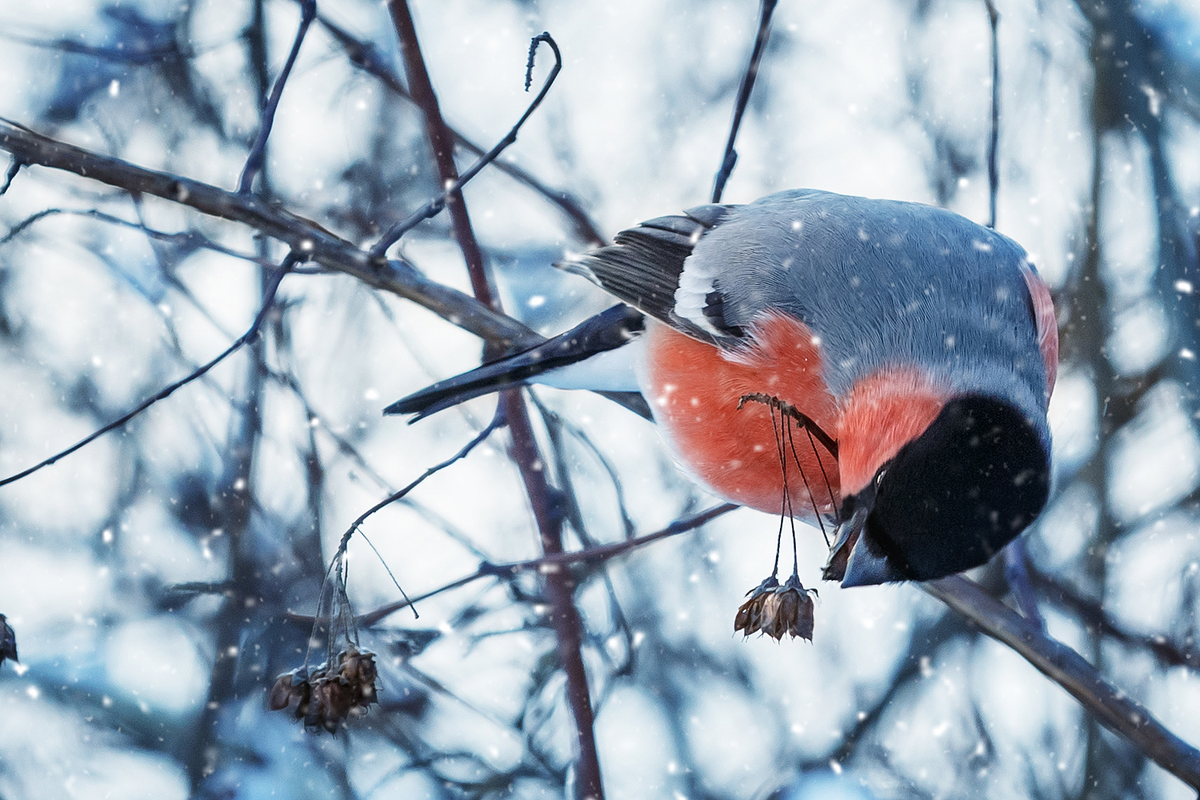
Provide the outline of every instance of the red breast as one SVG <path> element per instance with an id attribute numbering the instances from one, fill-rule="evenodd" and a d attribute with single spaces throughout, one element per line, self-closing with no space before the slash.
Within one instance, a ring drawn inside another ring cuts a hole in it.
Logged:
<path id="1" fill-rule="evenodd" d="M 783 499 L 778 426 L 766 404 L 748 403 L 738 410 L 739 398 L 752 393 L 769 394 L 797 407 L 825 430 L 836 430 L 837 408 L 821 377 L 820 343 L 803 323 L 785 316 L 766 315 L 751 335 L 752 345 L 736 350 L 722 350 L 657 323 L 649 327 L 646 336 L 646 396 L 673 452 L 688 471 L 717 495 L 769 513 L 780 513 Z M 802 431 L 795 432 L 795 454 L 800 466 L 799 470 L 787 452 L 789 494 L 795 514 L 812 514 L 814 510 L 832 514 L 839 490 L 838 462 L 819 445 L 814 447 Z"/>

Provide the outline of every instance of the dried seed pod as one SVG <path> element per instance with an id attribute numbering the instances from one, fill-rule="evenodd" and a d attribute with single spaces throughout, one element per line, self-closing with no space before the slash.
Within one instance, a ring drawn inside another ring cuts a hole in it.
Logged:
<path id="1" fill-rule="evenodd" d="M 288 710 L 309 729 L 335 732 L 348 718 L 366 715 L 370 703 L 377 703 L 377 690 L 375 684 L 377 673 L 373 653 L 351 648 L 338 654 L 336 668 L 328 663 L 319 665 L 304 677 L 300 670 L 286 673 L 278 678 L 268 697 L 268 707 L 272 710 Z"/>
<path id="2" fill-rule="evenodd" d="M 281 710 L 288 709 L 296 719 L 300 719 L 306 714 L 310 703 L 311 693 L 311 686 L 309 681 L 301 676 L 298 670 L 281 675 L 273 686 L 268 697 L 268 710 Z"/>
<path id="3" fill-rule="evenodd" d="M 786 635 L 794 638 L 798 637 L 811 641 L 814 627 L 814 605 L 810 592 L 803 587 L 794 573 L 782 586 L 773 578 L 769 578 L 749 593 L 749 600 L 739 608 L 735 621 L 735 632 L 742 631 L 746 637 L 755 632 L 760 632 L 778 641 Z"/>
<path id="4" fill-rule="evenodd" d="M 762 630 L 764 604 L 779 585 L 776 577 L 772 575 L 764 580 L 756 587 L 747 593 L 748 599 L 738 610 L 735 619 L 734 632 L 742 631 L 746 637 Z"/>

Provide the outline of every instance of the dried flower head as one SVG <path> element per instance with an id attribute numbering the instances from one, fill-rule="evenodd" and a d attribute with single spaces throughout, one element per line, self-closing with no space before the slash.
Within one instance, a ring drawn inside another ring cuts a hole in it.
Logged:
<path id="1" fill-rule="evenodd" d="M 806 590 L 800 583 L 797 575 L 793 574 L 784 584 L 780 585 L 774 576 L 767 578 L 757 587 L 748 593 L 748 600 L 739 608 L 735 620 L 735 632 L 742 631 L 746 637 L 756 632 L 765 634 L 778 641 L 785 636 L 798 637 L 811 641 L 814 627 L 814 604 L 810 593 L 816 590 Z"/>
<path id="2" fill-rule="evenodd" d="M 311 686 L 306 678 L 301 677 L 299 669 L 279 676 L 269 693 L 268 700 L 268 710 L 281 710 L 288 709 L 296 719 L 300 719 L 306 714 L 311 694 Z"/>
<path id="3" fill-rule="evenodd" d="M 350 718 L 365 715 L 370 704 L 377 702 L 376 678 L 377 674 L 373 653 L 352 647 L 339 653 L 334 669 L 328 664 L 321 664 L 305 676 L 298 670 L 279 676 L 269 695 L 268 706 L 271 710 L 287 710 L 308 729 L 334 732 Z"/>

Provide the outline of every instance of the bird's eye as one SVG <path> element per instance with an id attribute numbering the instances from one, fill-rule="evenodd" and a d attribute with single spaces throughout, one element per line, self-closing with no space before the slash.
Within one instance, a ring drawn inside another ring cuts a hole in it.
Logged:
<path id="1" fill-rule="evenodd" d="M 876 491 L 880 488 L 885 475 L 886 475 L 887 471 L 886 469 L 882 469 L 876 474 L 874 482 Z"/>

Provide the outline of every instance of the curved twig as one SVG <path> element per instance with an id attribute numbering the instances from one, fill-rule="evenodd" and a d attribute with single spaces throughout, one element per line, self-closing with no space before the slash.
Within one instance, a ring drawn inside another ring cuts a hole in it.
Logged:
<path id="1" fill-rule="evenodd" d="M 254 178 L 262 169 L 265 157 L 267 142 L 272 129 L 275 116 L 285 86 L 296 61 L 300 49 L 309 27 L 316 16 L 317 9 L 316 0 L 299 0 L 301 11 L 301 20 L 289 54 L 260 116 L 260 129 L 248 155 L 238 185 L 238 192 L 244 194 L 250 192 Z"/>
<path id="2" fill-rule="evenodd" d="M 464 172 L 438 196 L 432 199 L 424 206 L 388 230 L 370 250 L 371 257 L 382 258 L 388 248 L 419 223 L 440 213 L 450 199 L 460 195 L 461 189 L 485 167 L 496 159 L 502 151 L 514 143 L 521 128 L 541 103 L 556 79 L 562 67 L 561 53 L 556 43 L 547 31 L 532 38 L 526 74 L 526 92 L 529 88 L 537 45 L 543 41 L 551 47 L 555 57 L 555 64 L 540 91 L 517 122 L 499 142 Z"/>

